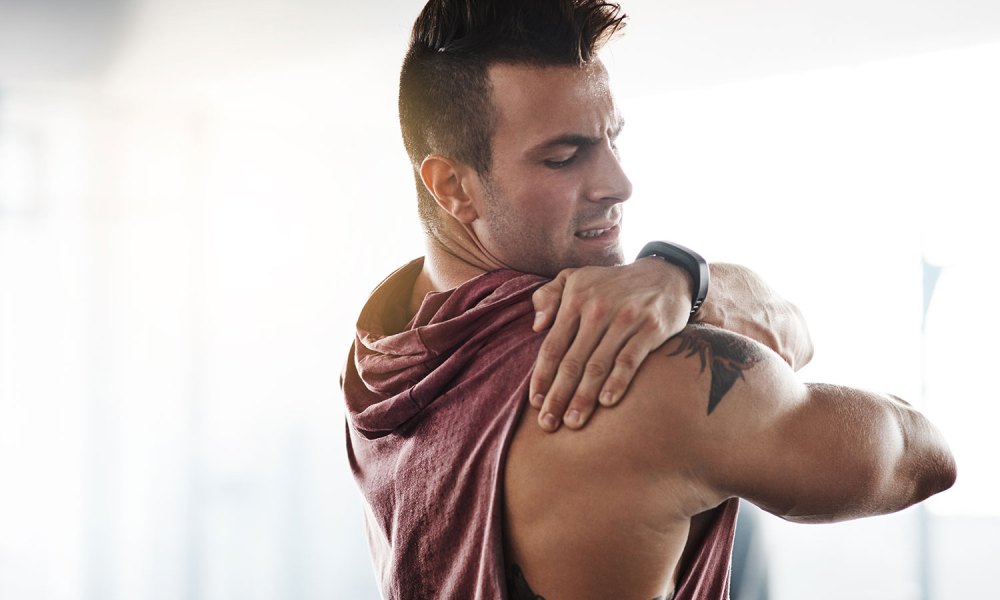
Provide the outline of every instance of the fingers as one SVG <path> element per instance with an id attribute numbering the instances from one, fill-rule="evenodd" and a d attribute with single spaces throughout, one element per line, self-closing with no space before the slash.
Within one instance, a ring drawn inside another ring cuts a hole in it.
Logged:
<path id="1" fill-rule="evenodd" d="M 615 358 L 621 345 L 621 333 L 609 331 L 589 354 L 586 346 L 574 344 L 567 356 L 571 362 L 568 368 L 561 365 L 541 411 L 542 416 L 547 413 L 555 415 L 561 410 L 565 411 L 562 420 L 570 429 L 578 429 L 584 426 L 595 411 L 602 388 L 615 363 Z M 578 351 L 582 354 L 588 354 L 581 369 L 579 360 L 570 357 Z M 547 422 L 539 421 L 544 427 Z"/>
<path id="2" fill-rule="evenodd" d="M 608 330 L 607 319 L 608 306 L 603 302 L 593 301 L 584 306 L 578 323 L 567 316 L 577 313 L 578 309 L 570 304 L 561 310 L 539 353 L 538 372 L 533 374 L 532 381 L 536 385 L 531 404 L 540 406 L 539 423 L 546 431 L 554 431 L 562 420 L 571 428 L 578 428 L 585 424 L 596 406 L 599 389 L 610 372 L 615 353 L 624 340 L 621 333 Z M 579 390 L 579 384 L 584 380 L 599 383 L 591 385 L 592 390 Z M 550 380 L 551 386 L 545 387 Z"/>
<path id="3" fill-rule="evenodd" d="M 579 312 L 568 307 L 559 311 L 558 315 L 552 327 L 546 336 L 540 348 L 532 373 L 529 385 L 529 401 L 534 408 L 542 408 L 544 399 L 557 375 L 557 371 L 565 359 L 571 346 L 575 339 L 580 322 Z M 575 366 L 571 364 L 565 368 L 572 370 Z M 557 416 L 562 418 L 562 411 Z"/>
<path id="4" fill-rule="evenodd" d="M 599 398 L 600 403 L 604 406 L 613 406 L 624 396 L 639 367 L 651 351 L 659 346 L 655 337 L 645 336 L 640 333 L 632 337 L 617 354 L 612 371 L 603 384 Z"/>
<path id="5" fill-rule="evenodd" d="M 568 350 L 555 367 L 551 387 L 546 391 L 539 382 L 532 404 L 540 409 L 539 425 L 547 431 L 555 431 L 562 422 L 572 429 L 582 428 L 593 414 L 598 404 L 611 407 L 622 398 L 643 361 L 653 349 L 660 346 L 667 337 L 662 329 L 639 317 L 639 311 L 619 306 L 609 325 L 604 324 L 609 320 L 602 310 L 596 310 L 588 305 L 579 324 L 579 332 Z M 560 333 L 558 320 L 550 334 Z M 552 346 L 553 357 L 556 346 Z"/>
<path id="6" fill-rule="evenodd" d="M 542 407 L 544 396 L 555 377 L 556 369 L 568 350 L 576 335 L 579 319 L 579 299 L 569 301 L 563 307 L 563 299 L 569 275 L 577 269 L 564 269 L 551 281 L 534 292 L 532 298 L 536 314 L 532 330 L 539 332 L 552 325 L 552 329 L 546 335 L 535 363 L 529 385 L 529 403 L 538 410 Z"/>
<path id="7" fill-rule="evenodd" d="M 536 314 L 532 329 L 537 332 L 549 327 L 556 316 L 562 299 L 568 276 L 576 269 L 564 269 L 553 280 L 539 288 L 531 295 Z"/>
<path id="8" fill-rule="evenodd" d="M 547 431 L 556 431 L 562 422 L 572 429 L 582 428 L 599 404 L 609 406 L 618 402 L 626 392 L 641 363 L 650 352 L 684 327 L 689 317 L 690 301 L 685 295 L 689 286 L 685 278 L 671 278 L 676 288 L 650 281 L 649 269 L 655 267 L 654 277 L 664 274 L 659 260 L 619 267 L 587 267 L 563 270 L 553 281 L 535 291 L 533 301 L 537 316 L 533 327 L 536 332 L 549 328 L 539 352 L 529 384 L 529 402 L 539 411 L 539 424 Z"/>

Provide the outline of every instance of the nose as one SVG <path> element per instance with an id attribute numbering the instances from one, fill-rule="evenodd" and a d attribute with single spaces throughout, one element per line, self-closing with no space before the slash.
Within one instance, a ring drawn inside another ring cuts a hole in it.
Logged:
<path id="1" fill-rule="evenodd" d="M 623 169 L 617 152 L 610 141 L 600 145 L 600 153 L 592 171 L 588 199 L 595 202 L 618 203 L 628 200 L 632 193 L 632 184 Z"/>

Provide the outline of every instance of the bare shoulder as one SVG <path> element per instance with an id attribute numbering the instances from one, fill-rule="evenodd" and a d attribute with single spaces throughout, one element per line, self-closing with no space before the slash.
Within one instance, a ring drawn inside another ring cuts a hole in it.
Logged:
<path id="1" fill-rule="evenodd" d="M 528 443 L 554 461 L 561 459 L 578 464 L 585 456 L 589 469 L 605 468 L 622 471 L 633 470 L 636 464 L 644 464 L 655 447 L 660 470 L 685 445 L 689 446 L 702 436 L 732 427 L 762 413 L 761 401 L 772 402 L 783 394 L 774 393 L 776 387 L 787 387 L 788 382 L 781 370 L 791 372 L 776 353 L 747 337 L 711 326 L 698 324 L 689 326 L 646 358 L 625 395 L 615 407 L 600 409 L 581 431 L 561 430 L 554 434 L 546 434 L 533 424 L 534 411 L 529 408 L 515 439 L 519 444 Z"/>
<path id="2" fill-rule="evenodd" d="M 652 435 L 664 436 L 662 447 L 668 451 L 660 456 L 667 460 L 676 455 L 682 461 L 685 448 L 713 443 L 722 436 L 735 435 L 734 429 L 743 429 L 768 417 L 779 404 L 804 395 L 805 389 L 794 377 L 791 371 L 776 353 L 748 337 L 707 325 L 690 325 L 649 356 L 640 369 L 628 392 L 617 408 L 633 427 L 649 428 Z"/>
<path id="3" fill-rule="evenodd" d="M 766 487 L 766 493 L 787 488 L 787 479 L 804 468 L 796 462 L 797 450 L 803 441 L 813 439 L 816 428 L 827 426 L 822 419 L 801 419 L 809 404 L 810 391 L 775 352 L 745 336 L 706 325 L 690 325 L 648 357 L 618 409 L 629 423 L 622 428 L 642 431 L 646 447 L 630 444 L 620 449 L 635 468 L 661 481 L 660 492 L 674 496 L 672 511 L 694 515 L 736 495 L 754 501 L 765 497 L 758 488 Z M 767 498 L 762 507 L 775 505 Z"/>
<path id="4" fill-rule="evenodd" d="M 658 353 L 654 354 L 646 371 L 646 377 L 658 381 L 678 371 L 690 371 L 693 365 L 679 363 L 677 359 L 697 359 L 698 375 L 707 375 L 709 384 L 705 414 L 711 415 L 739 380 L 745 381 L 747 372 L 768 360 L 770 351 L 762 345 L 744 336 L 707 325 L 690 325 L 662 347 Z"/>
<path id="5" fill-rule="evenodd" d="M 688 479 L 708 447 L 723 439 L 737 435 L 734 431 L 769 414 L 756 397 L 772 400 L 778 395 L 766 392 L 782 380 L 771 371 L 787 367 L 776 354 L 749 338 L 706 325 L 691 325 L 647 357 L 626 393 L 616 406 L 599 410 L 582 430 L 546 434 L 535 423 L 536 412 L 528 408 L 513 440 L 507 476 L 524 474 L 526 480 L 544 473 L 541 481 L 559 482 L 563 489 L 585 488 L 593 482 L 617 481 L 620 485 L 608 489 L 649 491 L 648 498 L 657 498 L 657 509 L 671 512 L 678 517 L 689 517 L 711 507 L 684 493 L 691 490 Z M 662 491 L 671 490 L 669 499 Z M 520 463 L 522 456 L 530 460 Z"/>

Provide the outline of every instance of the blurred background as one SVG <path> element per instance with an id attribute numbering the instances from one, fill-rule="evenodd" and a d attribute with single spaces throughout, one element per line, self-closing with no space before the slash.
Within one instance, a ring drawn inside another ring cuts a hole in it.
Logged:
<path id="1" fill-rule="evenodd" d="M 423 252 L 411 176 L 397 129 L 395 97 L 398 69 L 420 0 L 242 0 L 0 0 L 0 598 L 7 600 L 377 599 L 362 526 L 361 499 L 347 469 L 338 376 L 347 358 L 354 318 L 368 293 L 389 271 Z M 892 516 L 824 526 L 792 525 L 766 515 L 753 518 L 753 579 L 733 600 L 797 599 L 959 600 L 1000 597 L 991 569 L 1000 552 L 999 395 L 992 377 L 998 363 L 997 202 L 1000 196 L 1000 5 L 992 0 L 701 1 L 622 0 L 632 24 L 605 55 L 628 126 L 619 144 L 636 191 L 626 207 L 625 252 L 632 256 L 648 239 L 667 238 L 694 247 L 711 260 L 748 264 L 804 310 L 818 351 L 802 377 L 894 392 L 921 407 L 945 431 L 959 462 L 959 483 L 927 504 Z"/>

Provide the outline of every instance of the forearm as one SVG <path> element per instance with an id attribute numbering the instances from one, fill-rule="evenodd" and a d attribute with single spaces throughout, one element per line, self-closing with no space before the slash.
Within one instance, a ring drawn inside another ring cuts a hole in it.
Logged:
<path id="1" fill-rule="evenodd" d="M 769 347 L 785 360 L 793 369 L 798 370 L 811 360 L 813 352 L 812 343 L 805 320 L 796 306 L 782 298 L 751 270 L 738 265 L 723 263 L 714 263 L 710 265 L 711 283 L 706 300 L 699 312 L 696 320 L 747 336 Z"/>

